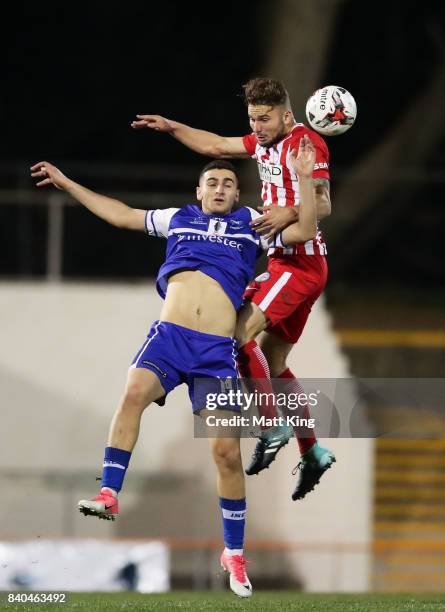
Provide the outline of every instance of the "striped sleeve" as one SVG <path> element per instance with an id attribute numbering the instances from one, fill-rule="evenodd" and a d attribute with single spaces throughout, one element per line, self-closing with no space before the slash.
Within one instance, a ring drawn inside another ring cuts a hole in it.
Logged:
<path id="1" fill-rule="evenodd" d="M 167 209 L 155 209 L 146 211 L 145 220 L 145 227 L 147 234 L 151 236 L 167 238 L 170 224 L 173 216 L 180 209 L 176 208 L 171 208 Z"/>

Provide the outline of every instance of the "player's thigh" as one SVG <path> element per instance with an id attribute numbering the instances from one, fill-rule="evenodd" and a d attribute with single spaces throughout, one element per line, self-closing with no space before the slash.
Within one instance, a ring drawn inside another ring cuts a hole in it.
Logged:
<path id="1" fill-rule="evenodd" d="M 149 404 L 165 395 L 165 391 L 157 375 L 152 371 L 145 368 L 133 368 L 129 368 L 122 404 L 131 404 L 142 408 L 148 406 Z"/>
<path id="2" fill-rule="evenodd" d="M 269 365 L 271 377 L 277 377 L 288 367 L 286 366 L 287 358 L 293 347 L 294 343 L 286 340 L 266 329 L 261 335 L 258 341 L 258 343 L 266 358 Z"/>
<path id="3" fill-rule="evenodd" d="M 238 342 L 238 346 L 241 347 L 249 341 L 257 336 L 260 332 L 266 328 L 269 322 L 267 317 L 258 306 L 250 301 L 247 301 L 241 308 L 238 314 L 235 336 Z"/>

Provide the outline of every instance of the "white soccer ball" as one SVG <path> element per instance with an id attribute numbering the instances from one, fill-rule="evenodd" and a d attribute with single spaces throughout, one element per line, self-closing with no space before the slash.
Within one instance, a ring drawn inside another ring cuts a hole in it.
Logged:
<path id="1" fill-rule="evenodd" d="M 311 128 L 323 135 L 329 136 L 333 136 L 341 134 L 345 132 L 354 124 L 357 114 L 357 109 L 355 101 L 352 95 L 345 89 L 339 86 L 329 85 L 315 91 L 313 95 L 308 99 L 306 106 L 306 115 Z"/>

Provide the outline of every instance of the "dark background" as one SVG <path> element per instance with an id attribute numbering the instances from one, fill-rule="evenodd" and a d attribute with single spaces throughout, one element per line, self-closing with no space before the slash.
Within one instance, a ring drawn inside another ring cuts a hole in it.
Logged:
<path id="1" fill-rule="evenodd" d="M 147 192 L 148 206 L 157 206 L 148 196 L 162 190 L 193 195 L 194 177 L 206 160 L 164 135 L 129 128 L 136 113 L 157 113 L 225 135 L 241 135 L 249 131 L 240 85 L 263 72 L 270 51 L 268 25 L 277 4 L 263 0 L 254 2 L 138 4 L 127 2 L 49 4 L 15 3 L 2 27 L 6 76 L 1 100 L 2 132 L 1 180 L 4 190 L 34 189 L 28 174 L 29 164 L 45 158 L 59 165 L 67 174 L 94 189 L 107 192 Z M 389 133 L 406 107 L 418 98 L 445 63 L 444 5 L 433 2 L 342 2 L 319 87 L 330 82 L 344 86 L 352 92 L 358 104 L 358 123 L 344 136 L 328 139 L 331 156 L 333 213 L 329 223 L 335 223 L 336 210 L 343 204 L 335 199 L 340 183 Z M 331 274 L 330 291 L 380 286 L 407 292 L 417 289 L 439 294 L 445 277 L 441 241 L 444 220 L 445 142 L 442 113 L 437 115 L 437 129 L 442 131 L 440 142 L 421 164 L 401 168 L 407 181 L 401 197 L 398 189 L 398 209 L 363 248 L 354 247 L 348 256 L 349 244 L 366 229 L 372 216 L 382 210 L 382 201 L 332 244 L 326 230 Z M 64 208 L 63 274 L 65 278 L 132 278 L 155 274 L 163 253 L 163 245 L 107 226 L 79 207 Z M 0 276 L 11 278 L 44 277 L 48 211 L 42 206 L 13 203 L 0 205 Z M 410 129 L 409 146 L 414 147 L 424 118 L 420 115 Z M 293 108 L 297 120 L 305 120 L 302 108 Z M 386 208 L 392 206 L 391 191 L 384 194 Z M 422 177 L 413 184 L 409 181 L 411 171 Z M 102 172 L 93 172 L 98 163 Z"/>

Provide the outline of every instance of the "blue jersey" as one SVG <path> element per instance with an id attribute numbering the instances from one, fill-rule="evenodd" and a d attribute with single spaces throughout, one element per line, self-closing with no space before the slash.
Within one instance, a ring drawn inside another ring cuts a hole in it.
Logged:
<path id="1" fill-rule="evenodd" d="M 165 298 L 168 280 L 171 275 L 183 269 L 198 270 L 216 280 L 221 286 L 232 302 L 236 310 L 240 307 L 245 288 L 254 275 L 256 259 L 261 252 L 271 247 L 282 247 L 281 233 L 271 239 L 265 239 L 252 229 L 250 222 L 259 216 L 258 212 L 248 207 L 241 207 L 225 216 L 205 214 L 198 205 L 188 205 L 182 208 L 156 209 L 147 211 L 145 225 L 149 235 L 167 238 L 166 260 L 159 270 L 157 281 L 157 289 L 161 297 Z"/>

